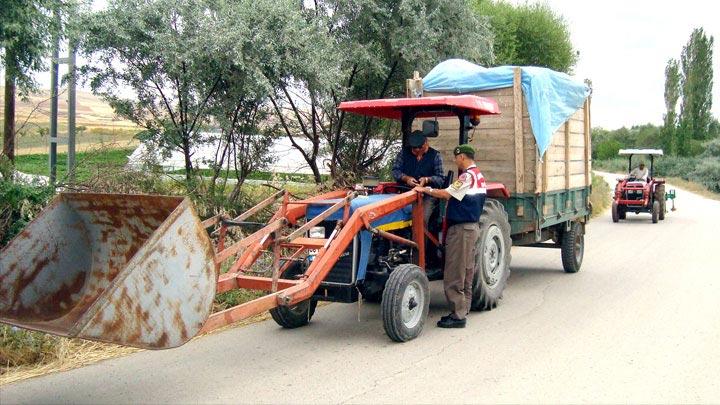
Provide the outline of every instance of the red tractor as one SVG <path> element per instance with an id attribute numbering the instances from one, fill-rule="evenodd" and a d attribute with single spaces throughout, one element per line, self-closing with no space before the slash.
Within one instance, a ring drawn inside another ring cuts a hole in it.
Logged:
<path id="1" fill-rule="evenodd" d="M 619 155 L 628 157 L 628 171 L 629 175 L 618 179 L 614 194 L 614 199 L 612 205 L 612 219 L 614 223 L 625 219 L 628 212 L 640 213 L 645 212 L 651 213 L 653 223 L 664 220 L 666 211 L 665 179 L 654 178 L 654 157 L 663 155 L 663 151 L 659 149 L 624 149 L 619 151 Z M 649 170 L 643 167 L 645 163 L 641 161 L 638 167 L 633 167 L 633 159 L 636 155 L 649 157 L 650 165 Z"/>

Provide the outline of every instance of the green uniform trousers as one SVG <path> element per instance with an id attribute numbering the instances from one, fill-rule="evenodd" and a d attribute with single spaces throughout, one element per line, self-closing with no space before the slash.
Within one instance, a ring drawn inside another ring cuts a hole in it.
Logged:
<path id="1" fill-rule="evenodd" d="M 469 311 L 472 298 L 472 288 L 475 266 L 476 243 L 480 233 L 479 223 L 463 223 L 449 226 L 446 241 L 446 251 L 444 273 L 444 291 L 453 317 L 457 319 L 464 319 Z"/>

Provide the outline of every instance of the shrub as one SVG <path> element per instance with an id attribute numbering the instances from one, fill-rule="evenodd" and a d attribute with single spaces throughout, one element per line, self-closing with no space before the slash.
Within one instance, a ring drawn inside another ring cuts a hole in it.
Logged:
<path id="1" fill-rule="evenodd" d="M 720 158 L 720 138 L 716 138 L 707 142 L 705 145 L 705 150 L 701 156 L 704 157 L 711 157 Z"/>
<path id="2" fill-rule="evenodd" d="M 702 161 L 692 173 L 692 179 L 704 185 L 711 191 L 718 193 L 720 193 L 720 158 L 719 158 Z"/>
<path id="3" fill-rule="evenodd" d="M 25 184 L 15 182 L 3 176 L 0 180 L 0 247 L 4 246 L 32 220 L 47 204 L 54 193 L 52 188 L 37 184 Z"/>
<path id="4" fill-rule="evenodd" d="M 622 145 L 617 140 L 612 139 L 608 140 L 602 141 L 598 143 L 596 153 L 597 159 L 601 160 L 605 160 L 610 159 L 617 157 L 618 152 L 621 148 Z"/>

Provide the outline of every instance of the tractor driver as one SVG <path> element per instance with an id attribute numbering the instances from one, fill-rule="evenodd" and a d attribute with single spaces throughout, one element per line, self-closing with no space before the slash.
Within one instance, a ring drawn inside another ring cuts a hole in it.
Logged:
<path id="1" fill-rule="evenodd" d="M 396 182 L 407 185 L 411 187 L 422 186 L 429 186 L 438 188 L 442 187 L 444 181 L 443 168 L 443 163 L 439 152 L 430 147 L 427 139 L 421 130 L 414 130 L 408 138 L 408 145 L 400 151 L 394 162 L 392 170 L 392 175 Z M 424 217 L 424 221 L 426 228 L 433 210 L 436 205 L 436 199 L 427 197 L 423 199 Z"/>
<path id="2" fill-rule="evenodd" d="M 630 179 L 634 179 L 638 180 L 647 181 L 648 175 L 648 171 L 643 162 L 640 162 L 638 167 L 634 168 L 630 173 L 628 177 Z"/>
<path id="3" fill-rule="evenodd" d="M 417 190 L 434 197 L 448 200 L 446 220 L 448 225 L 446 240 L 446 248 L 444 274 L 444 290 L 451 312 L 448 316 L 443 316 L 437 324 L 438 327 L 449 328 L 463 328 L 466 324 L 466 316 L 469 312 L 472 299 L 472 286 L 475 269 L 475 252 L 476 242 L 480 235 L 479 219 L 483 208 L 486 196 L 486 184 L 483 176 L 475 164 L 474 159 L 474 148 L 470 145 L 464 144 L 456 147 L 453 152 L 458 169 L 458 173 L 462 173 L 456 181 L 446 189 L 434 189 L 430 187 L 418 188 Z"/>

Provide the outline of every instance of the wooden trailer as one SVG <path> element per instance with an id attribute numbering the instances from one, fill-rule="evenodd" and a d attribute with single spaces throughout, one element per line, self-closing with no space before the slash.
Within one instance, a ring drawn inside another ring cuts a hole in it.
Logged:
<path id="1" fill-rule="evenodd" d="M 515 67 L 513 85 L 509 87 L 463 94 L 468 94 L 491 98 L 497 101 L 502 114 L 482 117 L 478 126 L 469 129 L 465 141 L 457 118 L 439 118 L 439 137 L 429 139 L 430 145 L 441 153 L 446 171 L 455 171 L 452 152 L 459 143 L 467 142 L 475 148 L 475 161 L 487 180 L 504 184 L 510 194 L 510 198 L 501 200 L 509 216 L 514 245 L 532 245 L 544 247 L 538 243 L 551 239 L 558 241 L 562 232 L 570 229 L 572 222 L 586 223 L 591 213 L 590 195 L 591 183 L 590 98 L 554 133 L 551 144 L 543 156 L 539 156 L 521 83 L 521 69 Z M 417 76 L 407 81 L 408 96 L 424 96 L 456 95 L 459 93 L 442 93 L 422 91 L 422 79 Z M 558 247 L 558 243 L 546 247 Z"/>

